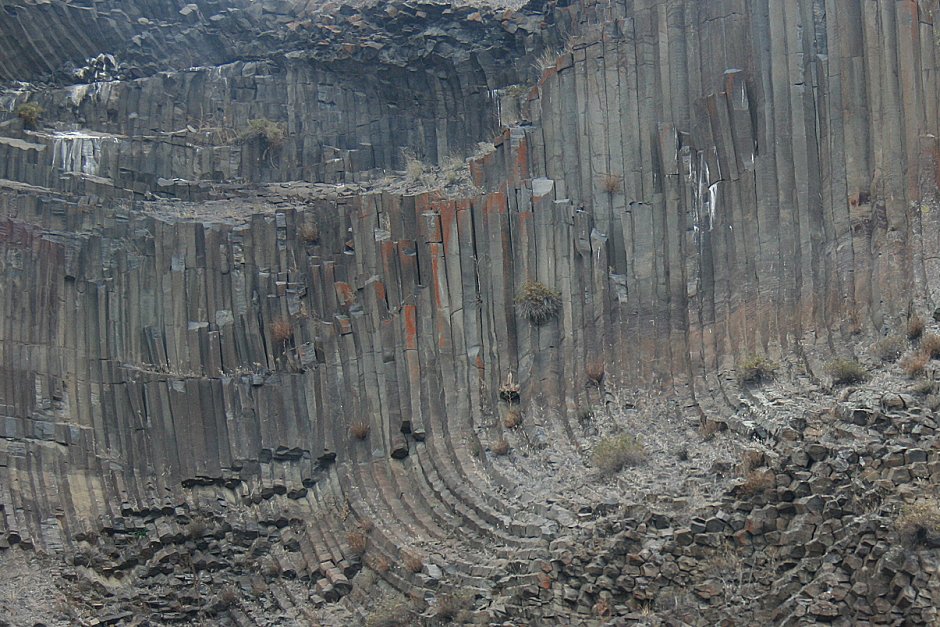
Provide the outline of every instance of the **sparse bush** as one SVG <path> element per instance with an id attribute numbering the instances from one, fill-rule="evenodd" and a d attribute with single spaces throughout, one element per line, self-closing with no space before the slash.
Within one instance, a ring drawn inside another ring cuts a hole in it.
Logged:
<path id="1" fill-rule="evenodd" d="M 37 126 L 40 118 L 44 112 L 44 108 L 37 103 L 32 102 L 28 102 L 17 107 L 16 114 L 23 123 L 24 127 L 31 129 L 35 129 Z"/>
<path id="2" fill-rule="evenodd" d="M 829 362 L 826 367 L 827 372 L 832 378 L 834 384 L 839 385 L 858 383 L 867 380 L 868 374 L 864 367 L 854 360 L 844 359 L 839 358 Z"/>
<path id="3" fill-rule="evenodd" d="M 537 281 L 526 281 L 522 286 L 515 300 L 517 312 L 537 327 L 546 323 L 557 316 L 561 310 L 561 293 Z"/>
<path id="4" fill-rule="evenodd" d="M 919 395 L 926 396 L 932 395 L 936 388 L 933 380 L 925 379 L 914 384 L 911 388 L 911 392 Z"/>
<path id="5" fill-rule="evenodd" d="M 628 434 L 621 435 L 605 438 L 598 442 L 594 449 L 593 456 L 593 463 L 604 476 L 614 475 L 626 466 L 638 465 L 645 459 L 646 453 L 642 443 L 636 438 Z"/>
<path id="6" fill-rule="evenodd" d="M 760 383 L 772 380 L 777 369 L 777 365 L 763 356 L 752 355 L 744 359 L 739 369 L 738 376 L 740 383 Z"/>
<path id="7" fill-rule="evenodd" d="M 907 345 L 905 339 L 899 335 L 895 335 L 882 338 L 874 343 L 871 348 L 871 354 L 882 362 L 893 362 L 899 359 Z"/>
<path id="8" fill-rule="evenodd" d="M 510 449 L 509 442 L 505 438 L 501 438 L 496 440 L 491 444 L 490 448 L 494 455 L 499 456 L 503 456 L 507 455 Z"/>
<path id="9" fill-rule="evenodd" d="M 931 359 L 936 359 L 940 358 L 940 335 L 932 333 L 928 333 L 922 337 L 920 344 L 921 351 L 927 355 Z"/>
<path id="10" fill-rule="evenodd" d="M 741 453 L 741 458 L 738 464 L 738 471 L 743 475 L 745 475 L 751 471 L 765 464 L 763 451 L 753 449 L 747 449 Z"/>
<path id="11" fill-rule="evenodd" d="M 726 424 L 720 421 L 712 420 L 707 420 L 700 426 L 700 432 L 705 442 L 712 440 L 717 433 L 726 429 L 727 428 Z"/>
<path id="12" fill-rule="evenodd" d="M 512 408 L 505 413 L 503 423 L 506 429 L 513 429 L 519 426 L 522 422 L 522 414 L 518 409 Z"/>
<path id="13" fill-rule="evenodd" d="M 318 226 L 313 223 L 304 223 L 299 227 L 298 232 L 301 240 L 306 243 L 313 244 L 318 242 L 320 235 Z"/>
<path id="14" fill-rule="evenodd" d="M 285 142 L 287 134 L 286 129 L 283 124 L 263 118 L 249 120 L 248 126 L 238 136 L 238 140 L 242 143 L 247 143 L 251 141 L 260 140 L 269 148 L 275 150 L 281 148 Z"/>
<path id="15" fill-rule="evenodd" d="M 900 366 L 909 376 L 913 377 L 922 374 L 930 360 L 930 356 L 923 351 L 916 351 L 905 355 L 900 362 Z"/>
<path id="16" fill-rule="evenodd" d="M 929 498 L 904 506 L 895 522 L 895 528 L 903 544 L 911 549 L 923 544 L 940 544 L 940 501 L 936 498 Z"/>
<path id="17" fill-rule="evenodd" d="M 583 407 L 578 409 L 577 416 L 578 422 L 582 424 L 587 423 L 591 421 L 595 418 L 595 409 L 592 405 L 587 407 Z"/>
<path id="18" fill-rule="evenodd" d="M 282 317 L 271 323 L 271 332 L 274 342 L 282 344 L 288 342 L 293 337 L 293 330 L 290 320 Z"/>
<path id="19" fill-rule="evenodd" d="M 353 555 L 361 556 L 366 550 L 368 542 L 367 536 L 360 531 L 351 531 L 346 534 L 346 541 Z"/>
<path id="20" fill-rule="evenodd" d="M 373 520 L 366 518 L 360 520 L 357 524 L 358 529 L 364 533 L 368 534 L 373 530 L 374 526 Z"/>
<path id="21" fill-rule="evenodd" d="M 920 338 L 924 331 L 925 327 L 925 320 L 919 315 L 914 314 L 908 321 L 907 333 L 908 339 L 915 340 Z"/>
<path id="22" fill-rule="evenodd" d="M 688 447 L 683 447 L 676 451 L 676 459 L 681 462 L 684 462 L 689 460 L 690 455 Z"/>
<path id="23" fill-rule="evenodd" d="M 483 456 L 483 447 L 477 439 L 473 438 L 468 443 L 468 448 L 470 453 L 474 458 L 481 459 Z"/>
<path id="24" fill-rule="evenodd" d="M 589 382 L 596 386 L 599 386 L 603 380 L 605 375 L 605 364 L 601 361 L 592 361 L 587 364 L 585 368 L 587 376 Z"/>
<path id="25" fill-rule="evenodd" d="M 402 153 L 405 163 L 405 174 L 407 182 L 412 183 L 416 183 L 421 182 L 425 173 L 428 168 L 426 164 L 421 161 L 411 150 L 403 150 Z"/>
<path id="26" fill-rule="evenodd" d="M 404 552 L 402 556 L 402 565 L 408 572 L 415 573 L 420 573 L 423 569 L 424 565 L 423 558 L 418 554 L 411 552 Z"/>
<path id="27" fill-rule="evenodd" d="M 619 192 L 622 187 L 622 176 L 614 174 L 604 174 L 601 179 L 601 186 L 604 192 L 608 194 L 613 194 Z"/>
<path id="28" fill-rule="evenodd" d="M 363 421 L 359 421 L 350 426 L 350 435 L 357 440 L 365 440 L 370 431 L 370 427 L 369 423 Z"/>
<path id="29" fill-rule="evenodd" d="M 439 596 L 437 599 L 434 617 L 445 624 L 463 624 L 469 622 L 470 618 L 470 612 L 468 611 L 472 604 L 474 599 L 473 593 L 469 591 L 461 591 L 456 593 Z"/>

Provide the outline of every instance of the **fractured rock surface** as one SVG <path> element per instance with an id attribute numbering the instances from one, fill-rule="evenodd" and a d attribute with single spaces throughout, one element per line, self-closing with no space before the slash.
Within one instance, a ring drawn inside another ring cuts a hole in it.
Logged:
<path id="1" fill-rule="evenodd" d="M 923 352 L 940 314 L 939 100 L 936 3 L 881 0 L 534 2 L 519 6 L 377 3 L 356 6 L 295 2 L 10 2 L 1 21 L 0 166 L 0 556 L 66 601 L 45 608 L 4 600 L 13 619 L 97 623 L 343 624 L 436 622 L 735 624 L 935 624 L 940 529 L 901 533 L 904 508 L 936 493 L 940 475 L 936 359 L 917 372 L 871 357 L 872 341 L 898 334 L 900 354 Z M 648 459 L 606 478 L 596 471 L 597 442 L 623 431 L 639 435 Z M 516 300 L 526 282 L 538 282 L 561 302 L 534 325 Z M 836 386 L 826 366 L 835 357 L 858 359 L 874 378 L 853 387 Z M 756 354 L 778 362 L 775 382 L 760 386 L 734 376 Z M 17 115 L 25 101 L 42 105 L 36 122 Z M 904 338 L 914 317 L 926 320 L 926 333 Z"/>

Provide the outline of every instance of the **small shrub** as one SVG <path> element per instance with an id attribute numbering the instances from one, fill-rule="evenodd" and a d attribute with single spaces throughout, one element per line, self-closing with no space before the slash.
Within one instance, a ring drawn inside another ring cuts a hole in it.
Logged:
<path id="1" fill-rule="evenodd" d="M 714 420 L 707 420 L 700 426 L 700 432 L 705 442 L 712 440 L 717 433 L 727 428 L 726 427 L 725 423 Z"/>
<path id="2" fill-rule="evenodd" d="M 39 104 L 32 102 L 28 102 L 17 107 L 16 114 L 23 123 L 24 127 L 31 129 L 35 129 L 44 110 Z"/>
<path id="3" fill-rule="evenodd" d="M 514 429 L 522 423 L 522 413 L 517 409 L 511 408 L 506 413 L 503 422 L 506 429 Z"/>
<path id="4" fill-rule="evenodd" d="M 473 457 L 478 459 L 482 459 L 483 455 L 483 448 L 479 441 L 475 438 L 468 441 L 468 448 L 470 453 Z"/>
<path id="5" fill-rule="evenodd" d="M 474 599 L 473 593 L 469 591 L 463 591 L 452 594 L 443 595 L 437 598 L 436 607 L 434 615 L 436 619 L 446 624 L 453 624 L 451 623 L 463 624 L 469 622 L 470 618 L 470 612 L 468 611 L 472 604 Z"/>
<path id="6" fill-rule="evenodd" d="M 272 149 L 277 149 L 283 146 L 287 135 L 286 130 L 283 124 L 264 118 L 250 120 L 247 127 L 237 136 L 241 143 L 247 143 L 251 141 L 259 140 L 263 141 L 266 146 Z"/>
<path id="7" fill-rule="evenodd" d="M 490 448 L 493 453 L 497 456 L 503 456 L 507 455 L 510 449 L 509 442 L 504 438 L 500 438 L 492 443 Z"/>
<path id="8" fill-rule="evenodd" d="M 601 180 L 601 186 L 604 192 L 608 194 L 613 194 L 619 192 L 622 187 L 622 178 L 620 175 L 612 174 L 604 174 Z"/>
<path id="9" fill-rule="evenodd" d="M 935 389 L 935 385 L 933 381 L 926 379 L 914 384 L 911 388 L 911 392 L 923 396 L 927 396 L 932 395 Z"/>
<path id="10" fill-rule="evenodd" d="M 871 348 L 871 354 L 881 361 L 887 363 L 897 361 L 906 348 L 906 342 L 904 338 L 898 335 L 882 338 L 874 343 Z"/>
<path id="11" fill-rule="evenodd" d="M 366 518 L 360 520 L 357 524 L 358 529 L 362 532 L 367 534 L 371 532 L 374 527 L 373 520 Z"/>
<path id="12" fill-rule="evenodd" d="M 421 182 L 428 167 L 425 163 L 423 163 L 411 150 L 403 150 L 402 153 L 405 163 L 405 173 L 406 181 L 410 183 L 416 183 Z"/>
<path id="13" fill-rule="evenodd" d="M 909 339 L 914 340 L 920 338 L 924 331 L 925 327 L 925 320 L 920 316 L 916 314 L 910 318 L 908 322 L 907 335 Z"/>
<path id="14" fill-rule="evenodd" d="M 834 384 L 839 385 L 858 383 L 865 381 L 868 377 L 867 371 L 857 362 L 853 360 L 839 358 L 828 363 L 826 368 L 827 372 L 832 378 Z"/>
<path id="15" fill-rule="evenodd" d="M 738 464 L 738 471 L 743 475 L 745 475 L 751 471 L 762 466 L 765 462 L 763 452 L 755 449 L 748 449 L 742 452 L 741 458 Z"/>
<path id="16" fill-rule="evenodd" d="M 739 368 L 738 376 L 740 383 L 759 383 L 772 380 L 777 369 L 777 365 L 773 362 L 762 356 L 753 355 L 746 358 Z"/>
<path id="17" fill-rule="evenodd" d="M 593 463 L 603 475 L 608 476 L 615 474 L 626 466 L 639 465 L 645 458 L 645 449 L 637 438 L 628 434 L 621 435 L 605 438 L 598 442 L 594 449 L 593 456 Z"/>
<path id="18" fill-rule="evenodd" d="M 360 556 L 365 553 L 368 543 L 367 536 L 360 531 L 351 531 L 346 534 L 346 541 L 353 555 Z"/>
<path id="19" fill-rule="evenodd" d="M 689 460 L 690 455 L 688 447 L 681 447 L 676 453 L 676 459 L 681 462 L 684 462 Z"/>
<path id="20" fill-rule="evenodd" d="M 543 325 L 558 315 L 561 310 L 561 293 L 537 281 L 526 281 L 522 286 L 515 300 L 516 308 L 520 315 L 536 326 Z"/>
<path id="21" fill-rule="evenodd" d="M 895 528 L 903 544 L 911 549 L 922 544 L 928 544 L 940 543 L 940 501 L 936 498 L 929 498 L 904 506 L 895 522 Z"/>
<path id="22" fill-rule="evenodd" d="M 909 376 L 913 377 L 922 374 L 930 360 L 930 356 L 923 351 L 916 351 L 905 355 L 900 362 L 900 366 Z"/>
<path id="23" fill-rule="evenodd" d="M 370 426 L 368 422 L 359 421 L 350 426 L 350 435 L 357 440 L 361 441 L 366 439 L 370 431 Z"/>
<path id="24" fill-rule="evenodd" d="M 293 330 L 290 320 L 286 318 L 280 318 L 271 323 L 271 331 L 274 341 L 282 344 L 287 342 L 293 337 Z"/>
<path id="25" fill-rule="evenodd" d="M 921 351 L 931 359 L 936 359 L 940 358 L 940 335 L 932 333 L 928 333 L 922 337 L 920 344 Z"/>
<path id="26" fill-rule="evenodd" d="M 406 552 L 402 556 L 402 564 L 407 571 L 411 573 L 419 573 L 423 570 L 424 564 L 422 557 L 416 553 Z"/>
<path id="27" fill-rule="evenodd" d="M 601 361 L 593 361 L 588 363 L 585 368 L 587 377 L 589 382 L 596 386 L 599 386 L 603 380 L 605 375 L 605 364 Z"/>
<path id="28" fill-rule="evenodd" d="M 318 243 L 320 235 L 318 226 L 316 224 L 308 223 L 304 223 L 299 227 L 298 232 L 301 240 L 306 243 L 313 244 Z"/>
<path id="29" fill-rule="evenodd" d="M 771 470 L 767 469 L 759 470 L 755 469 L 748 472 L 744 475 L 744 481 L 737 486 L 737 495 L 745 497 L 749 497 L 769 491 L 776 487 L 776 479 L 775 475 Z"/>

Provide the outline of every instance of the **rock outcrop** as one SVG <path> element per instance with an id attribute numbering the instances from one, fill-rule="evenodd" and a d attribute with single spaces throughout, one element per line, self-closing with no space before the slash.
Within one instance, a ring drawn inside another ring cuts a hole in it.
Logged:
<path id="1" fill-rule="evenodd" d="M 935 354 L 928 347 L 940 310 L 940 84 L 935 2 L 881 0 L 534 2 L 515 9 L 420 2 L 349 7 L 302 2 L 50 2 L 3 4 L 0 106 L 0 304 L 0 554 L 25 549 L 53 556 L 71 619 L 118 624 L 217 621 L 233 624 L 355 624 L 390 613 L 406 620 L 559 622 L 658 620 L 671 624 L 933 623 L 938 619 L 938 540 L 928 523 L 904 535 L 904 508 L 925 501 L 940 481 Z M 599 440 L 624 429 L 641 434 L 648 460 L 611 478 L 597 477 L 591 454 Z M 825 366 L 835 357 L 861 360 L 875 378 L 845 389 Z M 776 362 L 776 382 L 765 386 L 736 375 L 757 357 Z M 895 335 L 905 367 L 869 355 L 872 340 Z M 382 596 L 416 596 L 414 605 L 374 604 Z M 39 104 L 38 120 L 18 113 L 25 102 Z"/>

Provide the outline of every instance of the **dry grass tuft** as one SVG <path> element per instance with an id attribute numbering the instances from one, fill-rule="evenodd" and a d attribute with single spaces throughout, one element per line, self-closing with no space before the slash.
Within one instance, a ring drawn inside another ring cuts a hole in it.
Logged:
<path id="1" fill-rule="evenodd" d="M 874 343 L 871 347 L 870 351 L 872 355 L 881 361 L 887 363 L 897 361 L 908 345 L 901 335 L 895 335 L 882 338 Z"/>
<path id="2" fill-rule="evenodd" d="M 366 627 L 409 627 L 415 624 L 415 618 L 413 609 L 406 600 L 399 598 L 392 598 L 385 601 L 376 606 L 369 615 L 365 623 Z"/>
<path id="3" fill-rule="evenodd" d="M 905 355 L 900 362 L 900 366 L 909 376 L 914 377 L 923 373 L 930 360 L 930 356 L 923 351 L 916 351 Z"/>
<path id="4" fill-rule="evenodd" d="M 284 145 L 287 135 L 285 126 L 281 123 L 264 118 L 250 120 L 247 127 L 238 135 L 239 142 L 244 143 L 256 140 L 261 140 L 268 148 L 275 149 L 279 149 Z"/>
<path id="5" fill-rule="evenodd" d="M 506 429 L 516 429 L 522 422 L 522 414 L 518 409 L 512 408 L 505 413 L 503 423 Z"/>
<path id="6" fill-rule="evenodd" d="M 359 421 L 350 426 L 350 435 L 357 440 L 365 440 L 370 431 L 370 426 L 368 422 Z"/>
<path id="7" fill-rule="evenodd" d="M 507 455 L 510 449 L 509 442 L 505 438 L 501 438 L 496 440 L 491 444 L 490 448 L 494 455 L 499 456 L 503 456 Z"/>
<path id="8" fill-rule="evenodd" d="M 827 364 L 826 369 L 827 373 L 831 376 L 835 385 L 843 385 L 863 382 L 868 379 L 868 373 L 863 366 L 856 361 L 852 360 L 839 358 L 831 361 Z"/>
<path id="9" fill-rule="evenodd" d="M 365 553 L 368 542 L 367 536 L 360 531 L 351 531 L 346 534 L 346 541 L 353 555 L 361 556 Z"/>
<path id="10" fill-rule="evenodd" d="M 17 107 L 16 114 L 23 123 L 24 127 L 28 129 L 35 129 L 44 111 L 43 107 L 36 103 L 32 102 L 28 102 Z"/>
<path id="11" fill-rule="evenodd" d="M 747 449 L 742 452 L 740 460 L 738 464 L 738 471 L 743 477 L 751 471 L 764 465 L 765 463 L 765 458 L 762 451 L 755 449 Z"/>
<path id="12" fill-rule="evenodd" d="M 778 367 L 775 363 L 762 356 L 753 355 L 746 357 L 741 364 L 738 371 L 738 378 L 740 383 L 760 383 L 772 380 Z"/>
<path id="13" fill-rule="evenodd" d="M 360 520 L 357 524 L 357 528 L 364 533 L 368 534 L 374 529 L 374 525 L 373 520 L 366 518 Z"/>
<path id="14" fill-rule="evenodd" d="M 290 320 L 282 317 L 271 323 L 271 331 L 272 337 L 276 343 L 287 343 L 293 336 L 293 330 Z"/>
<path id="15" fill-rule="evenodd" d="M 930 359 L 936 359 L 940 358 L 940 335 L 932 333 L 928 333 L 922 337 L 920 344 L 920 348 L 922 352 L 929 356 Z"/>
<path id="16" fill-rule="evenodd" d="M 368 563 L 369 567 L 376 572 L 380 574 L 384 574 L 388 572 L 391 567 L 387 558 L 381 555 L 376 555 Z"/>
<path id="17" fill-rule="evenodd" d="M 320 237 L 319 226 L 313 223 L 303 223 L 298 230 L 298 235 L 303 242 L 310 244 L 314 244 L 318 242 Z"/>
<path id="18" fill-rule="evenodd" d="M 903 544 L 911 549 L 923 544 L 940 544 L 940 500 L 934 497 L 910 504 L 904 507 L 895 522 L 895 528 Z"/>
<path id="19" fill-rule="evenodd" d="M 621 191 L 623 181 L 622 176 L 614 174 L 604 174 L 601 179 L 601 189 L 608 194 L 614 194 Z"/>
<path id="20" fill-rule="evenodd" d="M 404 552 L 402 555 L 402 565 L 408 572 L 415 573 L 419 573 L 423 570 L 424 564 L 423 558 L 416 553 L 410 552 Z"/>
<path id="21" fill-rule="evenodd" d="M 598 468 L 602 475 L 607 476 L 615 474 L 625 467 L 637 465 L 645 460 L 646 452 L 641 442 L 635 437 L 628 434 L 621 435 L 605 438 L 598 442 L 594 449 L 592 459 L 594 466 Z"/>
<path id="22" fill-rule="evenodd" d="M 707 420 L 700 426 L 700 432 L 704 441 L 708 442 L 714 438 L 717 433 L 726 429 L 726 425 L 722 422 L 714 420 Z"/>
<path id="23" fill-rule="evenodd" d="M 605 375 L 605 364 L 601 361 L 592 361 L 587 364 L 585 368 L 587 377 L 590 383 L 594 384 L 595 386 L 599 386 L 603 380 Z"/>
<path id="24" fill-rule="evenodd" d="M 471 614 L 469 610 L 473 603 L 474 599 L 474 594 L 470 591 L 459 591 L 459 592 L 439 596 L 436 603 L 434 617 L 444 624 L 465 624 L 471 621 Z"/>
<path id="25" fill-rule="evenodd" d="M 738 496 L 749 497 L 768 492 L 776 487 L 776 478 L 774 473 L 769 469 L 753 469 L 745 474 L 743 483 L 737 486 L 737 490 Z"/>
<path id="26" fill-rule="evenodd" d="M 919 315 L 915 314 L 908 320 L 907 335 L 910 340 L 915 340 L 921 337 L 925 329 L 925 320 Z"/>
<path id="27" fill-rule="evenodd" d="M 540 326 L 557 317 L 561 310 L 561 293 L 537 281 L 526 281 L 522 286 L 515 300 L 516 308 L 520 315 L 536 326 Z"/>

